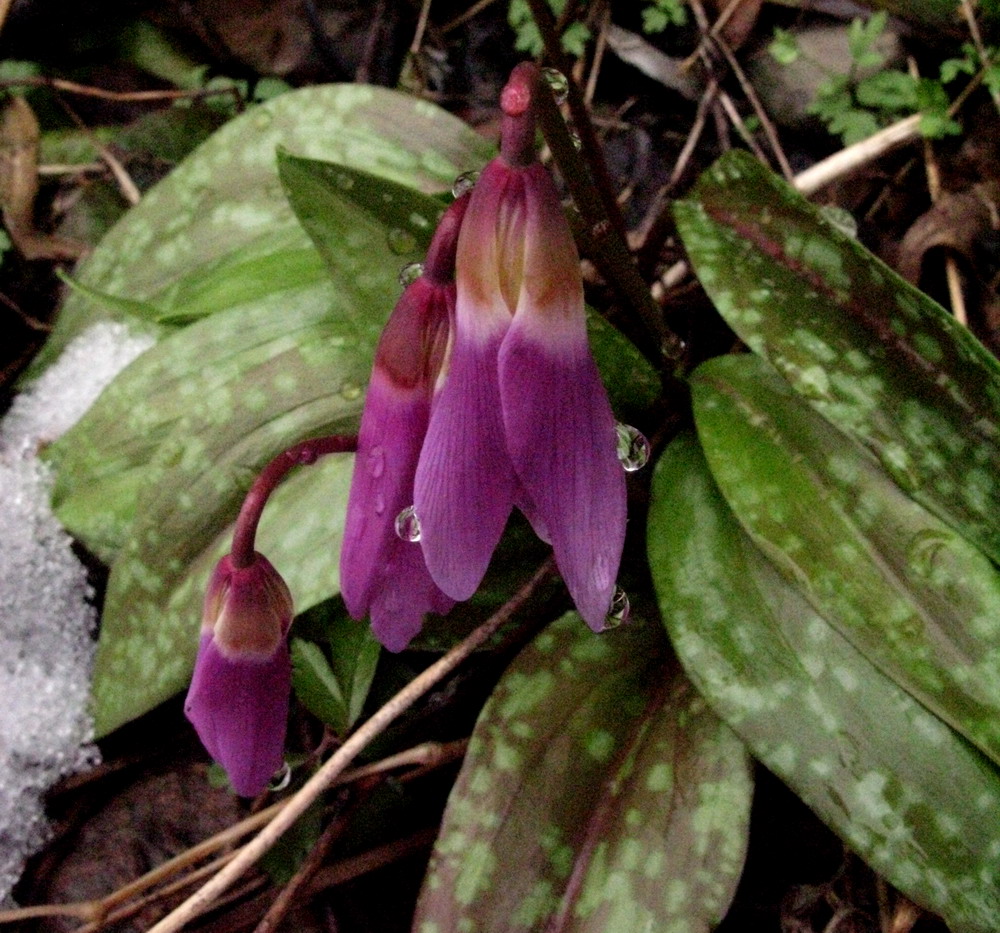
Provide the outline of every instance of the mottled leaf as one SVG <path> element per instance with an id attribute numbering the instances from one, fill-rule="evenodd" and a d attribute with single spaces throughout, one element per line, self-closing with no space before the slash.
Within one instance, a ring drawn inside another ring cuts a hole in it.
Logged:
<path id="1" fill-rule="evenodd" d="M 143 489 L 155 496 L 170 459 L 156 456 L 162 445 L 200 444 L 191 434 L 199 424 L 215 435 L 217 426 L 239 440 L 263 419 L 275 419 L 284 404 L 289 411 L 321 398 L 329 399 L 329 413 L 310 416 L 308 423 L 317 428 L 338 419 L 345 429 L 355 430 L 371 352 L 381 321 L 382 307 L 390 305 L 398 288 L 389 272 L 369 302 L 370 321 L 365 329 L 340 322 L 339 318 L 355 314 L 330 281 L 283 294 L 280 312 L 269 299 L 235 306 L 165 338 L 119 375 L 78 423 L 45 453 L 57 472 L 52 501 L 57 515 L 71 532 L 110 564 L 126 539 Z M 253 464 L 268 454 L 254 454 L 251 461 L 242 462 L 230 490 L 232 518 L 252 477 Z M 292 427 L 283 434 L 288 446 L 301 439 Z"/>
<path id="2" fill-rule="evenodd" d="M 648 526 L 649 561 L 664 620 L 687 672 L 708 701 L 766 764 L 879 873 L 921 905 L 942 915 L 955 933 L 993 933 L 1000 910 L 1000 774 L 984 756 L 875 667 L 805 599 L 800 588 L 767 559 L 743 531 L 718 491 L 695 437 L 686 434 L 671 444 L 654 470 Z"/>
<path id="3" fill-rule="evenodd" d="M 677 929 L 708 932 L 725 914 L 741 870 L 746 844 L 751 785 L 748 762 L 741 744 L 708 710 L 672 661 L 653 623 L 637 619 L 629 625 L 596 637 L 571 613 L 536 638 L 505 673 L 479 718 L 464 765 L 450 798 L 412 927 L 421 933 L 528 931 L 615 933 Z"/>
<path id="4" fill-rule="evenodd" d="M 430 243 L 434 230 L 447 202 L 427 195 L 411 186 L 400 184 L 339 164 L 294 156 L 278 150 L 278 170 L 286 195 L 302 226 L 310 236 L 316 248 L 331 267 L 335 276 L 340 275 L 344 252 L 350 252 L 350 240 L 345 245 L 345 234 L 352 235 L 357 224 L 374 225 L 401 262 L 421 259 Z M 330 218 L 344 211 L 344 201 L 354 207 L 355 215 L 350 225 L 333 225 Z"/>
<path id="5" fill-rule="evenodd" d="M 458 174 L 481 166 L 492 154 L 489 144 L 455 117 L 429 103 L 388 89 L 351 84 L 303 88 L 258 105 L 226 124 L 148 193 L 107 235 L 79 269 L 79 280 L 92 291 L 150 304 L 158 309 L 156 317 L 184 313 L 189 280 L 198 282 L 204 294 L 214 282 L 223 293 L 234 278 L 227 258 L 239 254 L 247 260 L 310 246 L 282 192 L 274 160 L 279 145 L 301 156 L 325 159 L 426 191 L 447 191 Z M 93 302 L 80 295 L 70 295 L 64 304 L 54 333 L 31 370 L 32 375 L 55 358 L 68 341 L 102 315 L 126 320 L 134 326 L 157 330 L 156 318 Z M 370 257 L 358 254 L 357 271 L 363 274 Z"/>
<path id="6" fill-rule="evenodd" d="M 731 509 L 756 542 L 789 577 L 799 583 L 809 599 L 867 659 L 991 757 L 1000 763 L 1000 574 L 979 550 L 907 495 L 860 445 L 836 429 L 796 394 L 764 361 L 748 355 L 714 358 L 697 369 L 691 380 L 698 435 L 714 476 Z"/>
<path id="7" fill-rule="evenodd" d="M 747 154 L 732 152 L 706 172 L 689 199 L 676 205 L 677 224 L 700 281 L 726 320 L 754 351 L 767 358 L 798 392 L 833 423 L 861 439 L 908 492 L 1000 563 L 1000 364 L 979 342 L 933 301 L 899 277 L 857 243 L 824 221 L 813 206 Z"/>

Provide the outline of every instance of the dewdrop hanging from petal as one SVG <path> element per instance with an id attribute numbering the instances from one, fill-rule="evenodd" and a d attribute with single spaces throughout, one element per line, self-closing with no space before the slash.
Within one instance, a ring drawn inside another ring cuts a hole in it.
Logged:
<path id="1" fill-rule="evenodd" d="M 459 235 L 455 263 L 457 292 L 447 376 L 434 402 L 414 481 L 414 506 L 421 527 L 420 544 L 430 576 L 443 593 L 456 600 L 469 598 L 478 587 L 514 504 L 523 510 L 538 534 L 553 545 L 557 565 L 582 616 L 595 631 L 602 629 L 612 600 L 625 534 L 626 508 L 625 478 L 616 453 L 615 420 L 588 345 L 579 258 L 552 179 L 534 152 L 535 106 L 541 78 L 537 66 L 524 62 L 514 70 L 500 100 L 504 114 L 501 155 L 485 168 L 474 187 Z"/>

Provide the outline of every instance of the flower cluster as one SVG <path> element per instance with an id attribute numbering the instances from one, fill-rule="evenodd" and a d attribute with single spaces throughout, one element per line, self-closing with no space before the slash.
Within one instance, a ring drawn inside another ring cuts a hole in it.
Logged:
<path id="1" fill-rule="evenodd" d="M 535 111 L 540 71 L 528 62 L 515 68 L 501 98 L 504 118 L 500 156 L 486 167 L 472 191 L 457 198 L 439 222 L 420 276 L 405 289 L 379 340 L 362 417 L 341 554 L 341 591 L 349 612 L 358 619 L 370 616 L 375 635 L 389 651 L 402 651 L 419 631 L 427 612 L 444 613 L 477 590 L 514 505 L 525 514 L 538 535 L 553 546 L 555 559 L 580 614 L 595 631 L 606 627 L 625 535 L 625 477 L 617 455 L 616 423 L 588 345 L 579 259 L 554 183 L 534 153 Z M 349 447 L 349 440 L 336 436 L 301 442 L 270 463 L 244 501 L 229 555 L 216 568 L 205 600 L 201 641 L 185 710 L 207 750 L 226 770 L 236 792 L 249 797 L 262 791 L 281 765 L 290 692 L 291 669 L 287 636 L 293 613 L 289 590 L 272 565 L 252 548 L 256 526 L 266 498 L 290 467 Z"/>
<path id="2" fill-rule="evenodd" d="M 349 610 L 358 619 L 370 614 L 375 635 L 391 650 L 402 650 L 420 628 L 424 613 L 444 610 L 476 592 L 514 505 L 526 515 L 538 535 L 553 546 L 556 562 L 582 617 L 596 630 L 602 629 L 613 595 L 625 532 L 625 479 L 616 454 L 615 420 L 588 345 L 579 259 L 555 186 L 534 152 L 535 112 L 540 72 L 526 62 L 514 70 L 501 98 L 504 119 L 500 155 L 484 169 L 466 203 L 456 202 L 438 227 L 422 276 L 405 291 L 380 340 L 363 416 L 341 560 L 341 588 Z M 394 527 L 399 512 L 411 505 L 420 532 L 399 537 Z"/>

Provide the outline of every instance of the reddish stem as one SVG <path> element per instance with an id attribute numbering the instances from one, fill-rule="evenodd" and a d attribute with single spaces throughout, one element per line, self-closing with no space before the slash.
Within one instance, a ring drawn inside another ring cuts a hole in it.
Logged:
<path id="1" fill-rule="evenodd" d="M 319 457 L 333 453 L 355 452 L 357 448 L 357 435 L 332 435 L 303 441 L 289 448 L 269 462 L 257 477 L 245 498 L 235 525 L 231 554 L 231 564 L 237 569 L 246 568 L 253 563 L 255 550 L 254 545 L 256 532 L 263 509 L 270 495 L 290 470 L 295 466 L 313 464 Z"/>
<path id="2" fill-rule="evenodd" d="M 541 71 L 535 63 L 526 60 L 515 66 L 501 94 L 501 107 L 503 114 L 501 130 L 501 157 L 513 167 L 524 167 L 536 162 L 535 138 L 537 118 L 537 98 Z"/>

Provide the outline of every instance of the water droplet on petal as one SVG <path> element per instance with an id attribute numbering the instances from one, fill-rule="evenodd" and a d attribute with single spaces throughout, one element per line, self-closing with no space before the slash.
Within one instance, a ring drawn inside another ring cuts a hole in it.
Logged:
<path id="1" fill-rule="evenodd" d="M 402 267 L 399 273 L 398 278 L 399 284 L 404 288 L 408 287 L 423 274 L 424 264 L 418 261 L 409 263 Z"/>
<path id="2" fill-rule="evenodd" d="M 384 449 L 380 446 L 376 446 L 369 452 L 367 460 L 367 468 L 370 475 L 374 478 L 378 478 L 384 473 L 385 461 Z"/>
<path id="3" fill-rule="evenodd" d="M 291 781 L 292 771 L 291 767 L 286 760 L 282 766 L 274 775 L 268 785 L 268 791 L 277 792 L 283 790 L 288 787 Z"/>
<path id="4" fill-rule="evenodd" d="M 550 67 L 542 68 L 542 76 L 552 92 L 557 104 L 563 104 L 568 96 L 569 84 L 568 79 L 562 72 L 555 68 Z"/>
<path id="5" fill-rule="evenodd" d="M 648 463 L 651 448 L 648 439 L 634 427 L 620 423 L 616 423 L 617 449 L 617 456 L 625 472 L 634 472 L 642 468 Z"/>
<path id="6" fill-rule="evenodd" d="M 621 587 L 616 585 L 608 611 L 604 621 L 603 631 L 607 631 L 618 627 L 627 621 L 630 611 L 630 603 L 628 595 Z"/>
<path id="7" fill-rule="evenodd" d="M 374 500 L 374 508 L 376 515 L 381 516 L 385 510 L 385 500 L 382 493 L 377 493 Z"/>
<path id="8" fill-rule="evenodd" d="M 398 255 L 403 255 L 414 252 L 417 247 L 417 242 L 415 237 L 411 232 L 401 228 L 393 228 L 388 231 L 387 237 L 390 250 Z"/>
<path id="9" fill-rule="evenodd" d="M 420 523 L 415 511 L 415 507 L 411 505 L 403 509 L 397 516 L 395 520 L 395 530 L 398 537 L 403 540 L 411 543 L 420 541 L 421 535 Z"/>
<path id="10" fill-rule="evenodd" d="M 479 177 L 479 171 L 467 171 L 458 175 L 453 183 L 451 191 L 454 198 L 457 199 L 473 189 Z"/>

